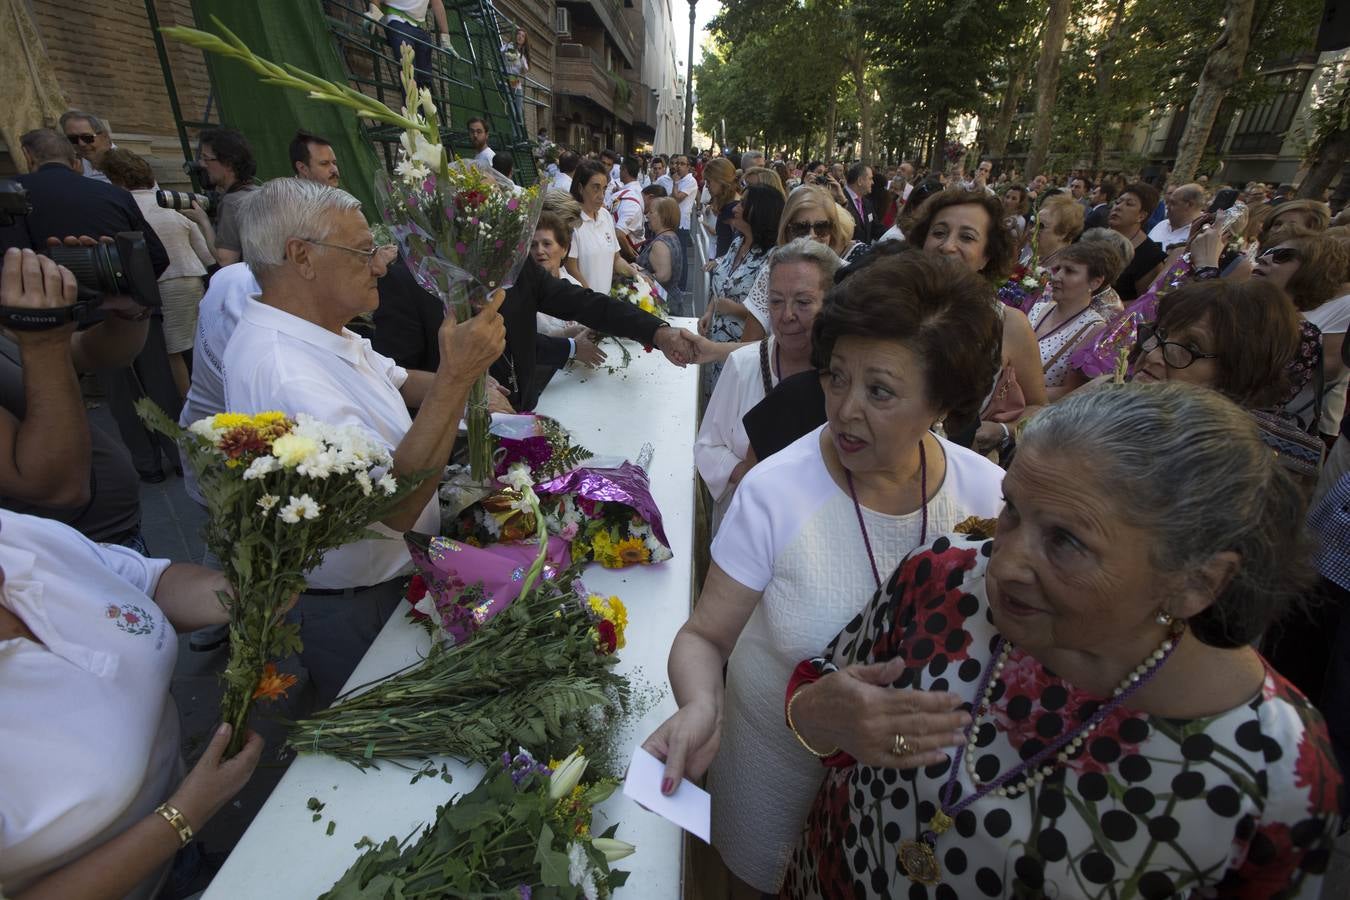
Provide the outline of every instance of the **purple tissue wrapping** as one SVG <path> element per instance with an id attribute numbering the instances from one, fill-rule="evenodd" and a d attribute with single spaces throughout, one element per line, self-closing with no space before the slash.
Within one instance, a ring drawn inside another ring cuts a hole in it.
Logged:
<path id="1" fill-rule="evenodd" d="M 626 461 L 618 468 L 592 468 L 583 466 L 551 480 L 535 485 L 534 491 L 540 495 L 574 494 L 578 497 L 600 502 L 620 503 L 632 508 L 652 529 L 654 536 L 666 547 L 671 546 L 664 531 L 660 512 L 651 495 L 649 479 L 642 467 Z"/>

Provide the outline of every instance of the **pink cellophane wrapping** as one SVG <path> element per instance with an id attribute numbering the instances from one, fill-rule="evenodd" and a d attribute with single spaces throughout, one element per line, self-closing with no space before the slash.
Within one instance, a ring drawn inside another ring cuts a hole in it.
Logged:
<path id="1" fill-rule="evenodd" d="M 452 641 L 458 643 L 471 635 L 517 598 L 524 578 L 537 557 L 539 546 L 534 543 L 496 544 L 480 548 L 450 538 L 409 533 L 406 538 L 413 562 L 426 584 L 428 594 L 414 607 L 417 612 L 434 617 Z M 570 564 L 569 544 L 558 537 L 550 537 L 541 578 L 551 579 Z M 485 599 L 472 609 L 461 605 L 459 597 L 465 588 L 481 582 Z"/>
<path id="2" fill-rule="evenodd" d="M 1138 325 L 1155 322 L 1160 292 L 1166 293 L 1193 273 L 1188 254 L 1181 257 L 1156 278 L 1148 290 L 1126 306 L 1123 311 L 1076 350 L 1071 357 L 1071 367 L 1080 371 L 1089 379 L 1113 372 L 1121 349 L 1132 350 L 1137 337 Z"/>
<path id="3" fill-rule="evenodd" d="M 631 508 L 651 527 L 653 535 L 666 547 L 671 547 L 663 528 L 661 514 L 651 495 L 648 476 L 642 468 L 630 462 L 624 462 L 619 468 L 594 468 L 583 466 L 556 478 L 536 485 L 534 489 L 538 495 L 572 494 L 592 501 L 621 503 Z"/>

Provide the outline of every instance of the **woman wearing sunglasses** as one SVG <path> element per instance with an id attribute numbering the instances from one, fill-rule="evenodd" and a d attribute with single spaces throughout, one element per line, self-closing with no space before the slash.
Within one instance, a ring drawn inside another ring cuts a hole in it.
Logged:
<path id="1" fill-rule="evenodd" d="M 1311 375 L 1284 408 L 1310 434 L 1322 433 L 1329 444 L 1338 432 L 1345 405 L 1348 372 L 1341 362 L 1341 347 L 1350 324 L 1350 293 L 1346 284 L 1350 259 L 1343 243 L 1334 237 L 1296 227 L 1282 227 L 1271 232 L 1253 269 L 1252 278 L 1270 283 L 1282 289 L 1292 300 L 1306 322 L 1318 328 L 1322 350 L 1320 362 L 1314 358 L 1295 360 L 1301 371 Z"/>
<path id="2" fill-rule="evenodd" d="M 853 221 L 833 200 L 825 189 L 809 184 L 796 189 L 789 195 L 779 224 L 777 246 L 782 247 L 794 240 L 808 238 L 827 246 L 847 265 L 867 250 L 867 244 L 853 239 Z M 746 305 L 756 321 L 753 325 L 749 320 L 742 341 L 759 340 L 768 330 L 770 325 L 768 268 L 765 267 L 747 295 Z"/>

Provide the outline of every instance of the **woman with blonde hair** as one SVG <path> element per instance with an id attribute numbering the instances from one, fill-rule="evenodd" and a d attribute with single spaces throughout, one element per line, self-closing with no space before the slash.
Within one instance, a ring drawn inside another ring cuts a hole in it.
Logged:
<path id="1" fill-rule="evenodd" d="M 701 225 L 707 242 L 707 264 L 704 271 L 711 271 L 714 261 L 725 253 L 735 235 L 731 222 L 739 195 L 736 169 L 730 161 L 721 156 L 708 161 L 704 169 L 704 189 L 707 196 Z"/>
<path id="2" fill-rule="evenodd" d="M 1269 246 L 1268 242 L 1276 229 L 1292 226 L 1299 227 L 1315 232 L 1323 231 L 1329 226 L 1331 218 L 1328 205 L 1324 202 L 1311 200 L 1290 200 L 1271 208 L 1271 213 L 1265 218 L 1260 231 L 1259 240 L 1263 247 Z"/>
<path id="3" fill-rule="evenodd" d="M 783 182 L 779 175 L 771 169 L 763 167 L 752 167 L 743 173 L 742 180 L 746 188 L 758 184 L 773 188 L 786 197 L 786 190 Z"/>

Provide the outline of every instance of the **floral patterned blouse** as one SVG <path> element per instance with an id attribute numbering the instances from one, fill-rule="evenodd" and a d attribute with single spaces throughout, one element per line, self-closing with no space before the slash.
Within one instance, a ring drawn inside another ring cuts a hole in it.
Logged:
<path id="1" fill-rule="evenodd" d="M 935 845 L 943 881 L 932 888 L 911 881 L 897 865 L 897 846 L 925 829 L 952 763 L 905 772 L 859 765 L 840 753 L 819 792 L 789 866 L 782 896 L 796 898 L 1162 897 L 1317 898 L 1336 832 L 1339 777 L 1323 719 L 1287 681 L 1268 667 L 1262 691 L 1245 704 L 1215 716 L 1188 720 L 1162 719 L 1122 708 L 1106 719 L 1076 756 L 1042 783 L 1010 799 L 987 794 L 962 811 Z M 976 543 L 958 535 L 909 558 L 812 666 L 818 672 L 902 656 L 910 662 L 894 687 L 952 691 L 972 699 L 997 637 L 988 615 L 983 576 L 993 542 Z M 1095 711 L 1102 702 L 1052 674 L 1026 653 L 1014 649 L 995 685 L 992 711 L 977 728 L 977 772 L 987 782 Z M 957 781 L 960 797 L 973 791 L 964 766 Z"/>

